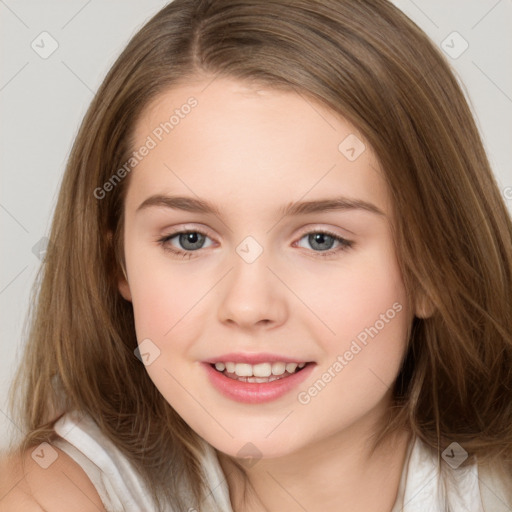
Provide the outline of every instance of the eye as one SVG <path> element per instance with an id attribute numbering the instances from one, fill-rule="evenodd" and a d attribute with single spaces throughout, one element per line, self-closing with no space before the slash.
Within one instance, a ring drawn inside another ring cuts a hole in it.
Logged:
<path id="1" fill-rule="evenodd" d="M 194 252 L 196 252 L 203 248 L 205 239 L 209 238 L 207 234 L 199 230 L 192 230 L 190 231 L 180 231 L 163 237 L 157 240 L 164 250 L 182 258 L 190 258 L 194 256 Z M 313 250 L 319 256 L 326 257 L 333 256 L 337 253 L 348 249 L 352 247 L 354 243 L 333 233 L 321 230 L 316 230 L 304 234 L 299 240 L 307 239 Z M 175 247 L 171 242 L 175 237 L 182 249 Z M 339 244 L 337 248 L 331 249 L 335 243 Z"/>
<path id="2" fill-rule="evenodd" d="M 196 230 L 192 231 L 181 231 L 164 237 L 158 240 L 160 244 L 165 250 L 175 254 L 184 258 L 189 258 L 193 256 L 193 252 L 197 251 L 202 248 L 205 238 L 209 238 L 206 233 Z M 173 238 L 177 238 L 178 243 L 182 246 L 184 250 L 177 248 L 170 243 Z"/>
<path id="3" fill-rule="evenodd" d="M 328 231 L 320 230 L 315 231 L 311 231 L 302 236 L 300 240 L 307 239 L 307 241 L 318 255 L 324 257 L 334 256 L 338 252 L 346 250 L 353 246 L 353 242 Z M 336 242 L 340 245 L 335 249 L 331 249 Z M 321 250 L 319 252 L 315 249 Z"/>

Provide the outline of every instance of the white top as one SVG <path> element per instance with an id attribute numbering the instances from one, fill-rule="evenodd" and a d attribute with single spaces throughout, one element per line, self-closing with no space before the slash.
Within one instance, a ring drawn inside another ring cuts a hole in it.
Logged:
<path id="1" fill-rule="evenodd" d="M 476 464 L 462 468 L 452 469 L 443 460 L 443 471 L 439 470 L 435 454 L 417 437 L 409 446 L 396 500 L 392 512 L 511 512 L 511 502 L 507 506 L 506 485 L 489 475 L 480 475 Z M 53 443 L 81 466 L 97 490 L 107 512 L 150 512 L 154 506 L 145 485 L 133 466 L 120 451 L 101 431 L 92 418 L 85 414 L 74 411 L 66 414 L 56 422 L 54 429 L 60 437 Z M 205 443 L 206 455 L 203 465 L 207 474 L 211 492 L 206 500 L 206 510 L 219 510 L 223 512 L 233 512 L 230 502 L 228 487 L 215 451 L 209 444 Z M 447 485 L 448 479 L 453 479 L 454 485 Z M 168 512 L 173 512 L 169 505 Z"/>

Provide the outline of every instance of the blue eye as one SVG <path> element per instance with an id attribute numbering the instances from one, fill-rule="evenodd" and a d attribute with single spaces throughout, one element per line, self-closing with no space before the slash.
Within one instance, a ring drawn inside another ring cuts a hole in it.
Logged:
<path id="1" fill-rule="evenodd" d="M 190 258 L 194 256 L 194 253 L 203 248 L 203 244 L 206 238 L 209 238 L 206 233 L 196 230 L 192 231 L 182 231 L 167 235 L 159 239 L 158 242 L 164 250 L 182 258 Z M 352 247 L 354 243 L 335 234 L 320 230 L 305 233 L 299 240 L 306 238 L 314 251 L 319 256 L 326 257 L 333 256 L 337 253 L 348 249 Z M 180 245 L 184 250 L 179 249 L 170 243 L 176 236 Z M 331 249 L 336 241 L 340 245 L 335 249 Z M 314 250 L 315 247 L 321 249 L 318 251 Z"/>
<path id="2" fill-rule="evenodd" d="M 300 240 L 307 237 L 308 242 L 313 248 L 317 247 L 321 249 L 325 249 L 325 245 L 328 245 L 327 250 L 323 250 L 317 255 L 322 256 L 331 256 L 339 251 L 345 250 L 349 248 L 354 244 L 350 241 L 331 233 L 323 231 L 313 231 L 304 235 Z M 336 241 L 340 244 L 338 248 L 333 250 L 331 249 Z"/>
<path id="3" fill-rule="evenodd" d="M 181 231 L 164 237 L 159 240 L 158 241 L 165 250 L 184 258 L 191 258 L 194 252 L 202 248 L 202 245 L 207 235 L 200 231 Z M 176 248 L 170 244 L 170 241 L 178 236 L 179 244 L 186 250 L 184 251 Z"/>

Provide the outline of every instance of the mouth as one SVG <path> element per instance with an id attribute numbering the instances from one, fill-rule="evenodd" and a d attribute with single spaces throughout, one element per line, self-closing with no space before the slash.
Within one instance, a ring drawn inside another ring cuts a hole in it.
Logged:
<path id="1" fill-rule="evenodd" d="M 274 362 L 265 362 L 252 365 L 248 363 L 237 363 L 229 362 L 224 362 L 210 363 L 211 367 L 226 377 L 240 382 L 257 383 L 267 383 L 282 379 L 287 378 L 303 370 L 309 364 L 313 362 L 307 362 L 297 363 L 280 361 Z"/>
<path id="2" fill-rule="evenodd" d="M 258 404 L 275 400 L 286 395 L 299 386 L 312 372 L 317 363 L 310 361 L 281 361 L 274 357 L 272 361 L 264 361 L 260 355 L 255 365 L 247 362 L 236 362 L 227 360 L 205 361 L 202 364 L 212 387 L 226 397 L 237 402 L 253 404 Z"/>

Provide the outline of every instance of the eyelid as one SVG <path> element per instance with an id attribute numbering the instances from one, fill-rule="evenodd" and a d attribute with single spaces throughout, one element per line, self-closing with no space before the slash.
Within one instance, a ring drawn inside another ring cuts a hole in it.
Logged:
<path id="1" fill-rule="evenodd" d="M 347 238 L 337 233 L 333 230 L 314 226 L 310 226 L 299 235 L 296 242 L 294 242 L 294 246 L 297 244 L 306 236 L 313 233 L 320 233 L 325 234 L 333 238 L 339 245 L 339 247 L 325 251 L 314 251 L 308 250 L 307 252 L 316 255 L 313 257 L 335 258 L 339 253 L 352 248 L 356 245 L 355 241 Z"/>
<path id="2" fill-rule="evenodd" d="M 294 247 L 306 236 L 313 233 L 322 233 L 334 238 L 339 245 L 336 249 L 330 249 L 326 251 L 306 251 L 312 253 L 314 257 L 335 258 L 342 252 L 353 248 L 356 244 L 356 242 L 345 237 L 328 228 L 312 225 L 308 225 L 301 229 L 301 234 L 295 236 L 296 240 L 294 243 Z M 195 253 L 201 253 L 203 248 L 196 251 L 185 250 L 168 247 L 167 245 L 171 239 L 181 234 L 193 232 L 198 233 L 211 239 L 215 244 L 215 238 L 210 235 L 208 229 L 202 227 L 198 228 L 188 225 L 179 225 L 181 226 L 175 227 L 173 231 L 158 238 L 157 241 L 165 251 L 172 253 L 175 257 L 190 259 L 196 257 Z"/>
<path id="3" fill-rule="evenodd" d="M 340 238 L 347 239 L 345 235 L 341 233 L 337 233 L 336 230 L 341 230 L 351 234 L 351 236 L 355 238 L 356 234 L 352 232 L 345 228 L 336 227 L 338 228 L 325 227 L 325 224 L 309 224 L 300 230 L 300 237 L 310 233 L 318 231 L 327 233 Z"/>
<path id="4" fill-rule="evenodd" d="M 201 224 L 181 224 L 172 228 L 160 230 L 165 234 L 161 235 L 164 237 L 168 237 L 185 232 L 198 232 L 208 236 L 213 239 L 215 239 L 210 229 Z"/>
<path id="5" fill-rule="evenodd" d="M 159 238 L 167 238 L 183 232 L 198 232 L 206 236 L 215 241 L 215 237 L 209 229 L 203 225 L 200 225 L 188 223 L 189 224 L 182 224 L 175 227 L 171 230 L 160 236 Z M 351 241 L 343 234 L 337 233 L 334 228 L 326 227 L 321 224 L 309 224 L 302 228 L 297 236 L 300 238 L 312 232 L 323 232 L 332 236 L 342 238 L 347 241 Z M 349 233 L 353 236 L 357 236 L 355 234 L 347 229 L 339 228 Z"/>

